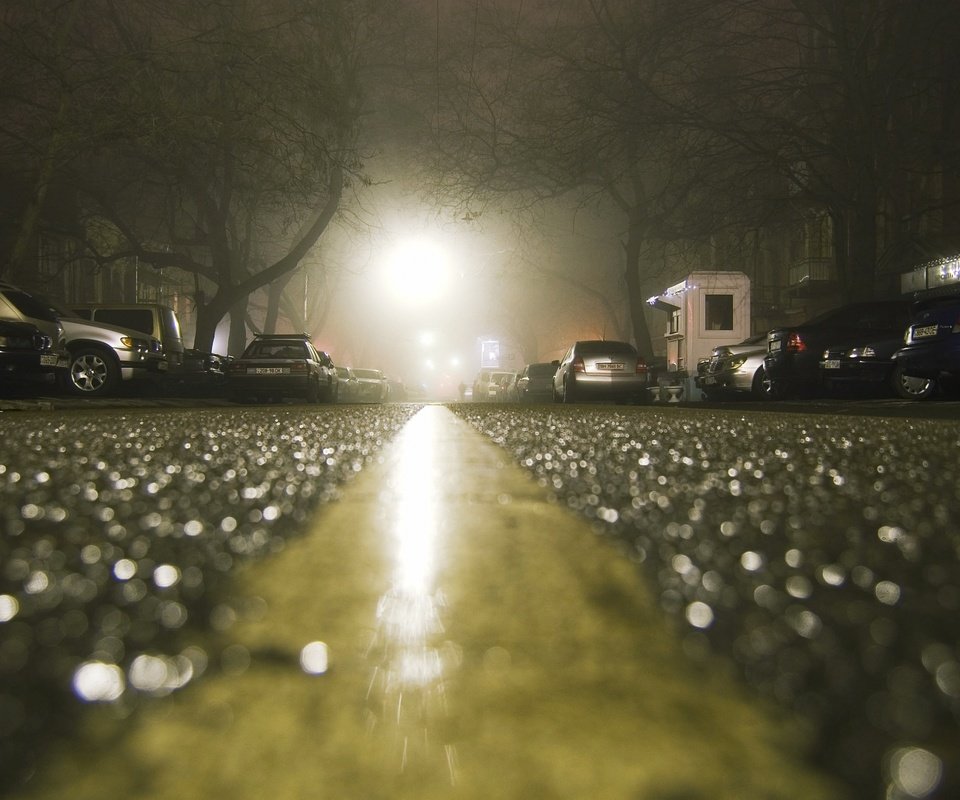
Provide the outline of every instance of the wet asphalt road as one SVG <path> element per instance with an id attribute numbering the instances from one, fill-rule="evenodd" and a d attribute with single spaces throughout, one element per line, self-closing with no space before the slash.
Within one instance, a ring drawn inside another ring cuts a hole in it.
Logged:
<path id="1" fill-rule="evenodd" d="M 946 419 L 854 415 L 837 410 L 817 415 L 683 407 L 618 408 L 609 406 L 533 407 L 462 404 L 449 408 L 536 477 L 546 497 L 588 519 L 595 534 L 611 542 L 651 586 L 691 660 L 720 654 L 751 690 L 803 718 L 813 728 L 816 760 L 852 786 L 852 797 L 952 797 L 960 794 L 958 716 L 960 712 L 960 501 L 956 465 L 960 426 L 945 403 L 935 407 Z M 148 649 L 178 654 L 164 669 L 165 681 L 187 683 L 204 670 L 204 654 L 180 648 L 194 629 L 208 633 L 232 613 L 222 596 L 236 566 L 281 549 L 302 531 L 316 507 L 339 497 L 345 481 L 365 468 L 418 410 L 417 406 L 138 408 L 0 414 L 3 536 L 0 564 L 0 738 L 8 778 L 57 730 L 68 731 L 82 708 L 75 695 L 115 692 L 133 707 L 138 693 L 160 694 L 147 679 L 121 680 L 134 654 Z M 78 679 L 81 664 L 97 665 L 84 682 Z"/>

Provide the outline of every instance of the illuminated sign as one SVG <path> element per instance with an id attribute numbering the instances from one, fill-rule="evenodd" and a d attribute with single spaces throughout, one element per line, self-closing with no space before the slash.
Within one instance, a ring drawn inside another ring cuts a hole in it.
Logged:
<path id="1" fill-rule="evenodd" d="M 481 340 L 481 367 L 498 368 L 500 365 L 500 341 L 491 339 L 489 340 Z"/>

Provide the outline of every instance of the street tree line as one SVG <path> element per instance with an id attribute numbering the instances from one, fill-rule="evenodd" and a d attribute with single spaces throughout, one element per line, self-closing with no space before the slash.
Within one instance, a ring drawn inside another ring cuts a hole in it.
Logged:
<path id="1" fill-rule="evenodd" d="M 268 286 L 267 322 L 303 309 L 281 290 L 360 191 L 377 189 L 366 167 L 380 148 L 402 149 L 414 180 L 436 201 L 480 225 L 490 207 L 523 209 L 517 219 L 536 224 L 539 207 L 564 198 L 615 221 L 623 247 L 619 271 L 630 332 L 645 356 L 653 354 L 643 300 L 670 262 L 737 268 L 746 257 L 782 265 L 806 222 L 824 229 L 845 300 L 872 295 L 897 268 L 936 253 L 957 225 L 960 198 L 958 8 L 953 0 L 449 0 L 441 4 L 386 0 L 9 0 L 0 11 L 0 278 L 32 273 L 40 233 L 70 242 L 64 255 L 95 269 L 129 258 L 148 268 L 176 267 L 194 275 L 198 313 L 195 347 L 210 348 L 217 323 L 230 312 L 234 348 L 243 338 L 248 298 Z M 522 258 L 522 268 L 548 281 L 597 292 L 595 263 L 561 274 L 543 248 Z M 312 290 L 335 284 L 321 275 Z M 329 303 L 329 290 L 310 302 Z"/>
<path id="2" fill-rule="evenodd" d="M 398 21 L 393 4 L 360 0 L 124 0 L 18 0 L 3 7 L 0 71 L 0 166 L 17 195 L 7 199 L 4 273 L 29 273 L 39 232 L 56 233 L 72 242 L 74 257 L 95 268 L 132 257 L 148 268 L 176 267 L 195 276 L 198 313 L 195 347 L 210 350 L 218 321 L 232 311 L 233 333 L 243 343 L 246 300 L 255 290 L 286 280 L 327 231 L 350 190 L 366 183 L 360 147 L 367 74 L 385 54 Z M 48 212 L 67 204 L 69 213 Z"/>
<path id="3" fill-rule="evenodd" d="M 647 356 L 652 349 L 643 311 L 651 277 L 671 254 L 699 248 L 701 267 L 736 267 L 745 244 L 773 250 L 782 241 L 781 260 L 805 221 L 823 219 L 829 232 L 827 245 L 845 300 L 861 299 L 889 289 L 889 273 L 932 255 L 945 232 L 957 232 L 960 173 L 959 61 L 953 43 L 960 32 L 960 7 L 950 0 L 577 0 L 466 0 L 448 19 L 451 32 L 444 54 L 443 101 L 436 110 L 439 183 L 448 198 L 477 214 L 508 193 L 521 206 L 565 194 L 618 218 L 623 249 L 622 275 L 635 341 Z"/>

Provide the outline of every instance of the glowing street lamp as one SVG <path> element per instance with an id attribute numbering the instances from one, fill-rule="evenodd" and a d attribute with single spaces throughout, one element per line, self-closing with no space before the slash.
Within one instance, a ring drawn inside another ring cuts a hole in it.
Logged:
<path id="1" fill-rule="evenodd" d="M 424 237 L 416 237 L 402 242 L 396 247 L 387 260 L 384 271 L 385 287 L 392 298 L 399 303 L 410 306 L 427 304 L 436 300 L 443 295 L 449 280 L 449 267 L 442 249 L 435 243 Z"/>

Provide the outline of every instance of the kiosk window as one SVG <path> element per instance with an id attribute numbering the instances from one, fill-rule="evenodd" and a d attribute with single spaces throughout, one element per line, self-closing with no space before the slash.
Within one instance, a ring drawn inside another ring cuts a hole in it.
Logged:
<path id="1" fill-rule="evenodd" d="M 733 330 L 733 295 L 727 294 L 723 295 L 705 295 L 705 326 L 707 330 Z"/>

